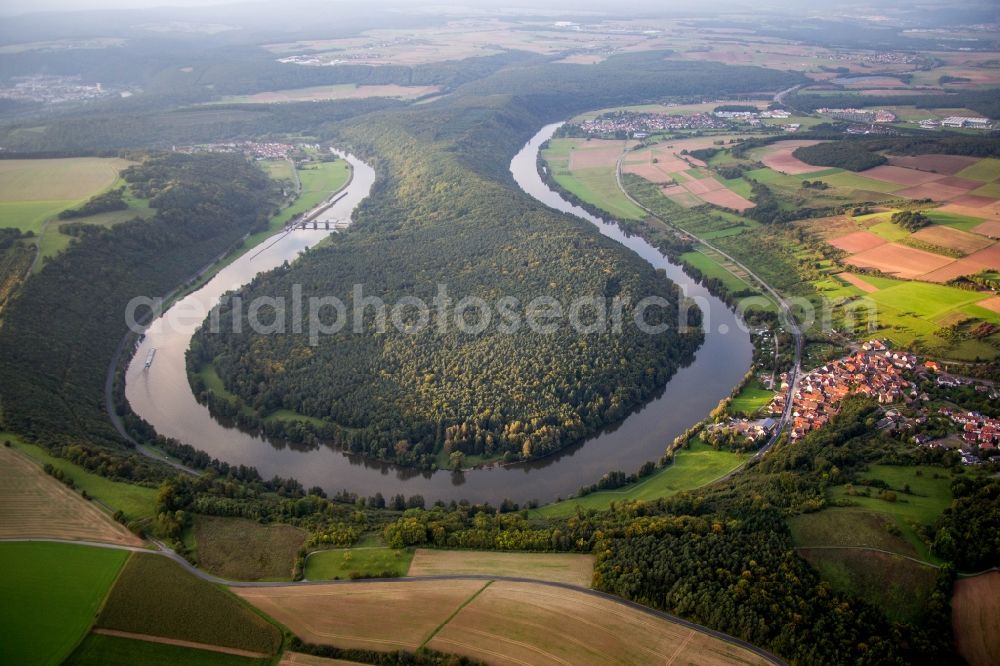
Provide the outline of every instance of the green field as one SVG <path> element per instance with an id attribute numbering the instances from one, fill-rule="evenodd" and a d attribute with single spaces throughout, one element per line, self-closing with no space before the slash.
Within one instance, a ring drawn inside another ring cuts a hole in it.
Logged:
<path id="1" fill-rule="evenodd" d="M 897 499 L 894 503 L 877 498 L 877 489 L 872 489 L 873 497 L 848 497 L 843 486 L 834 487 L 831 494 L 833 499 L 846 498 L 865 509 L 898 517 L 904 520 L 931 526 L 953 498 L 950 488 L 952 473 L 942 468 L 930 466 L 907 466 L 873 465 L 870 470 L 862 474 L 863 479 L 879 479 L 886 482 L 896 493 Z M 908 495 L 903 489 L 908 485 L 911 491 Z"/>
<path id="2" fill-rule="evenodd" d="M 386 547 L 365 546 L 357 548 L 322 550 L 314 552 L 307 558 L 304 577 L 308 580 L 321 580 L 344 579 L 363 577 L 390 577 L 406 575 L 413 557 L 413 551 L 408 549 L 393 549 Z"/>
<path id="3" fill-rule="evenodd" d="M 900 241 L 911 236 L 910 232 L 899 225 L 887 220 L 878 223 L 868 228 L 868 231 L 890 242 Z"/>
<path id="4" fill-rule="evenodd" d="M 568 168 L 570 152 L 579 141 L 574 139 L 552 139 L 541 154 L 557 184 L 584 201 L 600 208 L 613 216 L 623 219 L 642 219 L 646 214 L 626 198 L 617 185 L 615 164 L 572 170 Z"/>
<path id="5" fill-rule="evenodd" d="M 70 656 L 64 663 L 68 666 L 174 666 L 182 664 L 186 666 L 262 666 L 273 663 L 271 659 L 257 659 L 223 653 L 105 635 L 90 634 Z"/>
<path id="6" fill-rule="evenodd" d="M 1000 179 L 1000 159 L 994 158 L 986 158 L 958 172 L 957 176 L 961 178 L 983 182 L 992 182 Z"/>
<path id="7" fill-rule="evenodd" d="M 919 282 L 906 282 L 867 295 L 868 298 L 879 304 L 914 314 L 927 319 L 936 319 L 954 309 L 984 299 L 983 294 L 941 285 Z"/>
<path id="8" fill-rule="evenodd" d="M 60 664 L 88 631 L 99 608 L 129 553 L 119 550 L 53 543 L 2 543 L 0 547 L 0 613 L 0 664 Z"/>
<path id="9" fill-rule="evenodd" d="M 722 265 L 703 253 L 698 251 L 683 253 L 680 259 L 685 263 L 697 268 L 705 277 L 719 279 L 726 287 L 729 291 L 741 291 L 751 286 L 745 281 L 733 274 Z"/>
<path id="10" fill-rule="evenodd" d="M 756 378 L 752 379 L 730 403 L 729 410 L 731 413 L 751 417 L 755 415 L 764 407 L 770 403 L 775 394 L 773 391 L 766 389 Z"/>
<path id="11" fill-rule="evenodd" d="M 152 554 L 134 554 L 127 563 L 108 597 L 97 621 L 98 627 L 273 654 L 279 649 L 282 639 L 280 631 L 259 615 L 245 607 L 235 596 L 196 577 L 168 558 Z"/>
<path id="12" fill-rule="evenodd" d="M 112 481 L 105 477 L 89 472 L 65 459 L 54 457 L 41 447 L 24 442 L 10 433 L 0 433 L 0 440 L 10 440 L 16 448 L 30 456 L 41 465 L 50 464 L 71 478 L 78 489 L 85 491 L 96 500 L 113 510 L 122 510 L 130 520 L 139 519 L 149 519 L 154 517 L 157 489 L 120 482 Z"/>
<path id="13" fill-rule="evenodd" d="M 128 161 L 116 158 L 85 157 L 83 158 L 0 160 L 0 226 L 18 228 L 25 232 L 29 230 L 39 233 L 44 222 L 64 209 L 83 203 L 92 196 L 108 189 L 114 185 L 121 170 L 128 166 Z"/>
<path id="14" fill-rule="evenodd" d="M 822 176 L 818 179 L 823 181 L 834 187 L 863 190 L 865 191 L 883 193 L 890 193 L 906 188 L 906 186 L 868 178 L 858 174 L 847 171 L 843 171 L 835 174 Z M 812 175 L 807 178 L 813 180 L 817 180 L 816 176 Z"/>
<path id="15" fill-rule="evenodd" d="M 574 515 L 578 508 L 603 510 L 608 508 L 612 502 L 627 500 L 639 500 L 648 501 L 700 487 L 717 479 L 737 468 L 749 457 L 745 454 L 740 454 L 727 451 L 717 451 L 698 440 L 693 440 L 690 449 L 682 449 L 676 453 L 673 464 L 656 472 L 651 476 L 635 484 L 614 490 L 601 491 L 547 505 L 532 513 L 544 517 L 562 517 Z"/>
<path id="16" fill-rule="evenodd" d="M 136 198 L 127 189 L 124 198 L 130 207 L 125 210 L 107 212 L 63 221 L 56 218 L 50 220 L 44 225 L 39 240 L 39 261 L 36 265 L 36 270 L 40 270 L 44 260 L 53 256 L 66 249 L 73 240 L 72 236 L 62 233 L 61 229 L 64 225 L 76 223 L 98 226 L 108 228 L 138 218 L 147 218 L 152 216 L 156 213 L 148 204 L 146 200 Z M 124 181 L 120 179 L 113 183 L 112 187 L 120 187 L 125 185 Z"/>

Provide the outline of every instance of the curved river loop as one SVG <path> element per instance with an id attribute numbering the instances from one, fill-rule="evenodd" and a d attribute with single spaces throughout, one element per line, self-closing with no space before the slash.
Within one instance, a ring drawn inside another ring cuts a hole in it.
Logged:
<path id="1" fill-rule="evenodd" d="M 704 312 L 705 340 L 691 364 L 677 371 L 660 394 L 615 426 L 539 461 L 453 472 L 444 470 L 428 472 L 381 463 L 326 446 L 312 449 L 269 440 L 218 423 L 194 397 L 186 376 L 185 355 L 195 330 L 224 293 L 249 282 L 258 274 L 294 259 L 303 249 L 322 240 L 329 232 L 321 230 L 298 230 L 264 244 L 265 251 L 245 254 L 154 321 L 136 350 L 126 371 L 126 396 L 134 412 L 154 426 L 158 433 L 191 445 L 224 462 L 254 466 L 265 479 L 275 475 L 297 479 L 306 487 L 319 486 L 332 495 L 343 490 L 365 497 L 375 494 L 422 495 L 428 503 L 464 499 L 474 503 L 537 500 L 543 503 L 570 496 L 614 469 L 632 473 L 648 460 L 658 460 L 675 437 L 705 416 L 743 378 L 753 358 L 750 337 L 735 313 L 643 239 L 626 235 L 616 224 L 607 223 L 565 200 L 543 183 L 536 166 L 540 146 L 553 135 L 559 124 L 544 126 L 511 161 L 513 180 L 529 195 L 549 207 L 593 223 L 600 233 L 632 250 L 683 288 Z M 374 170 L 351 155 L 346 155 L 355 173 L 345 195 L 328 214 L 345 219 L 368 194 L 375 179 Z M 162 320 L 182 312 L 191 312 L 180 326 L 164 326 Z M 150 349 L 156 348 L 154 363 L 145 367 Z"/>

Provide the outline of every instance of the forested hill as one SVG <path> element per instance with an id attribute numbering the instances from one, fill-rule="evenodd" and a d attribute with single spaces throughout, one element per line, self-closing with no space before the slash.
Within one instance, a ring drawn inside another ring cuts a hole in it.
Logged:
<path id="1" fill-rule="evenodd" d="M 277 205 L 273 182 L 258 168 L 239 156 L 218 154 L 194 156 L 175 154 L 152 158 L 122 174 L 139 196 L 148 197 L 157 214 L 151 219 L 127 222 L 109 229 L 85 225 L 80 238 L 28 280 L 18 297 L 7 307 L 0 333 L 0 397 L 3 407 L 3 425 L 58 450 L 63 446 L 96 444 L 119 448 L 123 443 L 108 420 L 103 403 L 104 377 L 121 337 L 126 333 L 125 307 L 134 296 L 158 297 L 166 294 L 227 249 L 248 232 L 264 224 Z"/>
<path id="2" fill-rule="evenodd" d="M 609 306 L 615 295 L 634 303 L 651 294 L 678 301 L 674 288 L 631 252 L 597 234 L 588 224 L 547 210 L 516 189 L 508 173 L 509 160 L 524 141 L 544 124 L 595 104 L 587 92 L 609 86 L 596 103 L 634 102 L 675 91 L 677 95 L 710 94 L 713 85 L 746 91 L 785 85 L 795 77 L 765 70 L 667 63 L 661 55 L 612 59 L 612 65 L 585 67 L 556 65 L 518 68 L 510 76 L 527 81 L 522 94 L 488 94 L 491 79 L 470 85 L 433 104 L 371 114 L 338 126 L 339 139 L 359 149 L 381 172 L 373 195 L 357 214 L 355 229 L 287 269 L 257 281 L 242 294 L 245 301 L 260 295 L 290 296 L 292 284 L 303 284 L 304 295 L 336 295 L 351 307 L 350 291 L 354 283 L 391 304 L 402 295 L 431 299 L 438 283 L 446 284 L 454 301 L 472 295 L 492 303 L 506 295 L 524 304 L 538 296 L 555 297 L 567 306 L 578 297 L 598 296 Z M 497 320 L 481 334 L 440 333 L 433 318 L 430 326 L 412 337 L 389 328 L 384 334 L 341 332 L 310 348 L 306 335 L 199 334 L 191 351 L 192 370 L 212 362 L 228 388 L 262 417 L 276 410 L 290 410 L 328 422 L 318 434 L 377 458 L 422 466 L 444 463 L 452 453 L 507 459 L 526 459 L 548 454 L 619 420 L 658 391 L 700 342 L 700 333 L 647 336 L 628 324 L 623 333 L 578 334 L 564 320 L 556 334 L 502 333 Z M 310 439 L 305 426 L 251 418 L 204 392 L 218 412 L 266 429 L 273 435 Z M 676 311 L 659 313 L 676 329 Z M 232 312 L 225 311 L 222 329 L 230 332 Z M 548 83 L 573 72 L 557 89 Z M 643 62 L 649 67 L 630 77 Z"/>

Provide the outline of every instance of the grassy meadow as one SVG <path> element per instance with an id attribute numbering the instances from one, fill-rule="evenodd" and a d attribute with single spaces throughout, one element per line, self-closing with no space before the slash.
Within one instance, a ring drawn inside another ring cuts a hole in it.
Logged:
<path id="1" fill-rule="evenodd" d="M 395 549 L 377 546 L 361 546 L 363 547 L 323 550 L 317 551 L 309 555 L 306 561 L 305 576 L 306 580 L 325 580 L 380 577 L 399 577 L 406 576 L 413 558 L 413 551 L 408 549 Z"/>
<path id="2" fill-rule="evenodd" d="M 0 593 L 0 664 L 60 664 L 89 630 L 101 604 L 128 555 L 125 551 L 57 543 L 2 543 L 0 550 Z"/>
<path id="3" fill-rule="evenodd" d="M 585 496 L 565 500 L 547 505 L 531 512 L 535 515 L 547 517 L 562 517 L 574 515 L 577 508 L 602 510 L 608 508 L 612 502 L 620 502 L 626 500 L 640 500 L 647 501 L 669 496 L 705 485 L 736 469 L 749 457 L 745 454 L 740 454 L 728 451 L 718 451 L 698 440 L 693 440 L 690 448 L 681 449 L 675 455 L 673 464 L 634 484 L 613 490 L 598 491 Z"/>

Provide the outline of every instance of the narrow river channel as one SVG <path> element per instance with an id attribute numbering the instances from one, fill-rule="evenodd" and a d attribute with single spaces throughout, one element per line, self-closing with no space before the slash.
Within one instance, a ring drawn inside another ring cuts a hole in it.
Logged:
<path id="1" fill-rule="evenodd" d="M 534 499 L 543 503 L 568 496 L 612 470 L 635 471 L 646 461 L 658 459 L 672 439 L 703 417 L 738 383 L 750 365 L 752 354 L 750 339 L 731 310 L 640 237 L 627 237 L 616 225 L 608 224 L 564 200 L 545 185 L 535 169 L 539 146 L 552 136 L 559 124 L 544 126 L 511 161 L 511 171 L 520 188 L 540 202 L 593 223 L 601 233 L 631 249 L 678 284 L 703 309 L 707 336 L 693 363 L 677 372 L 661 395 L 630 415 L 618 426 L 538 462 L 452 473 L 447 471 L 428 473 L 375 462 L 327 447 L 308 450 L 266 440 L 220 424 L 194 398 L 185 373 L 185 354 L 195 329 L 224 293 L 248 282 L 258 273 L 272 269 L 323 239 L 329 231 L 294 231 L 255 255 L 251 252 L 229 265 L 197 291 L 184 298 L 153 323 L 134 355 L 126 372 L 126 396 L 133 410 L 163 435 L 185 442 L 223 461 L 256 467 L 265 479 L 275 475 L 297 478 L 305 487 L 320 486 L 330 494 L 345 490 L 362 495 L 421 495 L 428 501 L 460 499 L 497 504 L 506 498 L 522 503 Z M 346 156 L 355 172 L 347 194 L 330 212 L 335 217 L 346 218 L 368 194 L 375 179 L 374 170 L 352 156 Z M 162 320 L 189 311 L 183 326 L 164 326 Z M 157 349 L 152 366 L 144 367 L 150 350 Z"/>

